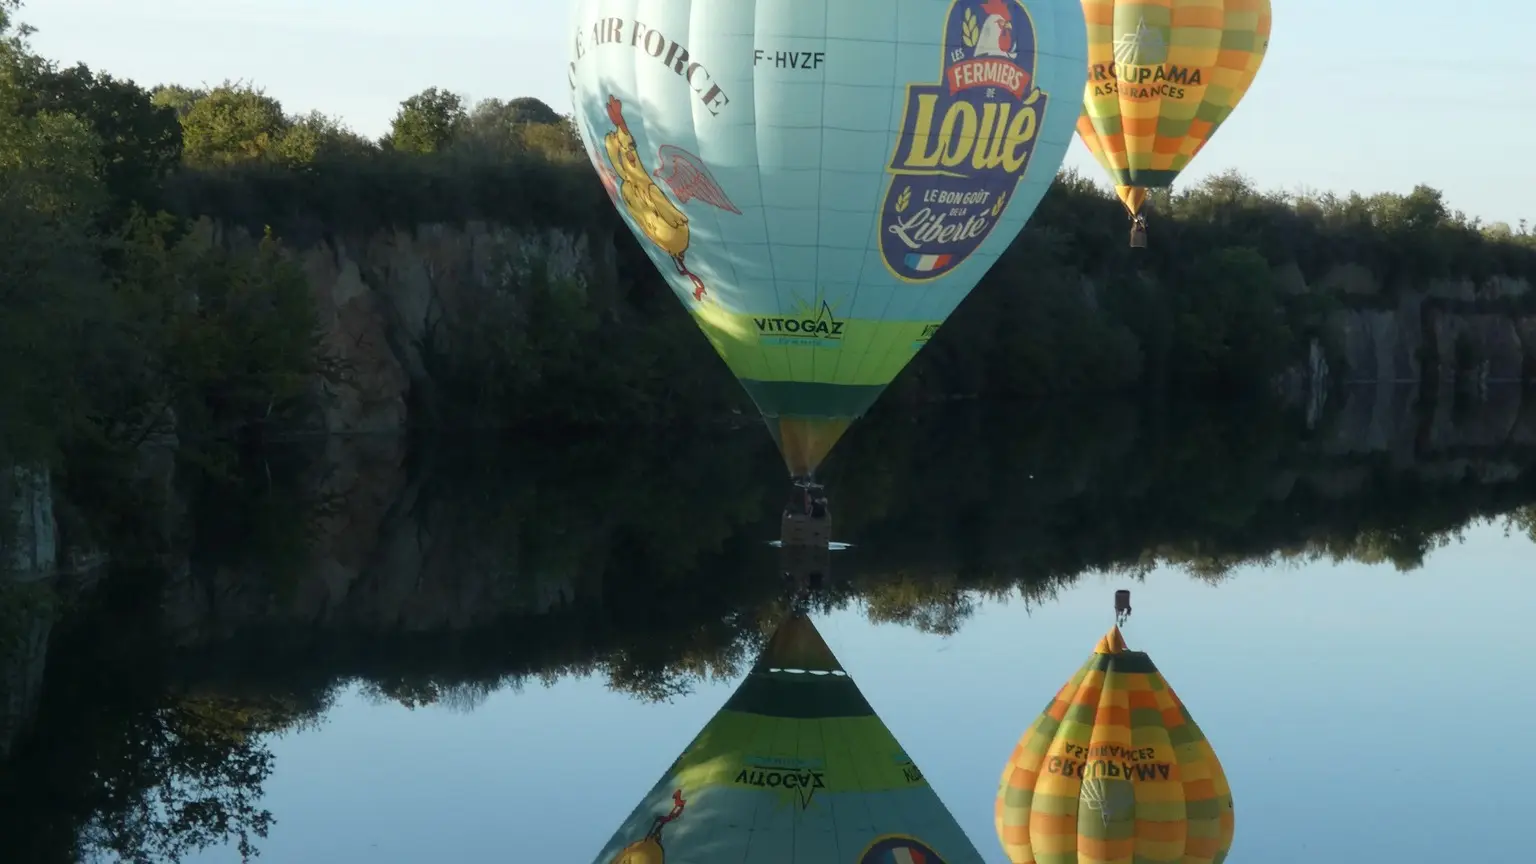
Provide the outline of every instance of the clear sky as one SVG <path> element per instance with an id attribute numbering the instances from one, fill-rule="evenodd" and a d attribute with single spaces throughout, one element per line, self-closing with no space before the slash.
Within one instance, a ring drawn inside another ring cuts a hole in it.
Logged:
<path id="1" fill-rule="evenodd" d="M 1536 5 L 1508 0 L 1473 0 L 1457 4 L 1424 0 L 1277 0 L 1271 50 L 1253 89 L 1184 177 L 1239 167 L 1267 188 L 1406 192 L 1421 181 L 1443 190 L 1452 206 L 1491 221 L 1536 220 L 1536 207 L 1527 206 L 1536 164 L 1516 156 L 1536 138 L 1536 65 L 1526 44 L 1536 29 Z M 384 132 L 400 100 L 431 85 L 476 98 L 532 95 L 563 111 L 569 110 L 564 68 L 568 46 L 568 5 L 557 0 L 32 0 L 20 17 L 40 29 L 33 43 L 42 54 L 67 63 L 81 62 L 148 85 L 173 82 L 190 85 L 240 78 L 263 86 L 292 112 L 324 111 L 370 137 Z M 1067 161 L 1097 177 L 1097 167 L 1079 141 Z"/>

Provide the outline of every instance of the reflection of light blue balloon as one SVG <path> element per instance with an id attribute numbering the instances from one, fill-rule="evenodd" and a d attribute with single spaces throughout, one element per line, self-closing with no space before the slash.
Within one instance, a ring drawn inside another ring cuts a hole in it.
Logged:
<path id="1" fill-rule="evenodd" d="M 570 80 L 580 132 L 624 219 L 765 414 L 796 474 L 811 472 L 851 418 L 862 414 L 1014 239 L 1054 178 L 1073 136 L 1086 78 L 1086 31 L 1079 0 L 597 0 L 576 0 Z"/>

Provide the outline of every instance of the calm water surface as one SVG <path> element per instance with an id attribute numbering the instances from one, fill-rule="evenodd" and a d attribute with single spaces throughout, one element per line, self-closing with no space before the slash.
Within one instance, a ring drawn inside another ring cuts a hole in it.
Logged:
<path id="1" fill-rule="evenodd" d="M 992 827 L 993 799 L 1000 770 L 1019 735 L 1085 658 L 1107 625 L 1113 588 L 1133 587 L 1135 612 L 1125 632 L 1132 648 L 1149 651 L 1208 736 L 1228 771 L 1238 816 L 1232 862 L 1428 862 L 1504 860 L 1526 846 L 1523 814 L 1534 801 L 1521 778 L 1536 775 L 1536 751 L 1496 740 L 1512 718 L 1536 716 L 1536 694 L 1520 668 L 1536 649 L 1530 625 L 1536 558 L 1531 540 L 1495 525 L 1475 525 L 1413 572 L 1357 563 L 1238 568 L 1216 585 L 1161 567 L 1142 583 L 1093 575 L 1041 602 L 986 602 L 952 637 L 868 622 L 858 606 L 814 619 L 832 648 L 988 861 L 1005 864 Z M 286 734 L 272 744 L 277 768 L 266 784 L 266 803 L 278 820 L 262 847 L 265 860 L 284 862 L 588 861 L 735 687 L 740 677 L 703 685 L 669 704 L 648 704 L 610 690 L 602 678 L 584 677 L 494 693 L 470 710 L 430 706 L 412 710 L 347 690 L 317 730 Z M 239 860 L 225 850 L 194 859 L 209 862 Z"/>
<path id="2" fill-rule="evenodd" d="M 104 511 L 112 565 L 100 573 L 0 574 L 0 862 L 233 863 L 245 850 L 276 864 L 505 861 L 588 864 L 747 673 L 764 627 L 784 617 L 778 516 L 786 495 L 782 463 L 762 428 L 635 431 L 622 449 L 610 439 L 465 443 L 355 439 L 252 454 L 224 472 L 192 460 L 167 460 L 137 490 L 100 490 L 133 512 Z M 1129 646 L 1149 652 L 1211 741 L 1232 784 L 1237 820 L 1231 864 L 1516 862 L 1530 858 L 1525 824 L 1536 755 L 1520 738 L 1536 713 L 1527 660 L 1536 652 L 1536 397 L 1504 391 L 1476 403 L 1368 387 L 1304 418 L 1279 406 L 1089 404 L 1070 407 L 972 405 L 867 418 L 826 466 L 839 551 L 815 600 L 814 623 L 987 862 L 1005 864 L 991 821 L 998 778 L 1017 740 L 1110 627 L 1115 589 L 1134 591 Z"/>

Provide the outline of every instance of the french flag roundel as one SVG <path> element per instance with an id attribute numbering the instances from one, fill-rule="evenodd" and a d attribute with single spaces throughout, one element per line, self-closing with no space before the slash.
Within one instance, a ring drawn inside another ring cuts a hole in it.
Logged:
<path id="1" fill-rule="evenodd" d="M 943 859 L 925 844 L 912 838 L 902 837 L 887 837 L 876 841 L 860 860 L 860 864 L 944 864 Z"/>

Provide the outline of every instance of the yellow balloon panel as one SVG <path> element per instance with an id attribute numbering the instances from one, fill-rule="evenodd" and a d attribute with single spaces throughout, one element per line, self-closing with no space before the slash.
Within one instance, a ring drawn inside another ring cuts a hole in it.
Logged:
<path id="1" fill-rule="evenodd" d="M 1121 191 L 1121 197 L 1134 212 L 1145 195 L 1125 190 L 1168 187 L 1223 123 L 1253 83 L 1268 47 L 1271 24 L 1271 0 L 1082 0 L 1089 41 L 1089 70 L 1078 134 Z"/>
<path id="2" fill-rule="evenodd" d="M 1128 651 L 1117 627 L 1100 640 L 1092 655 L 1023 735 L 1003 772 L 995 807 L 996 829 L 1009 861 L 1018 864 L 1214 864 L 1225 861 L 1235 832 L 1231 792 L 1220 764 L 1208 741 L 1145 653 Z"/>

